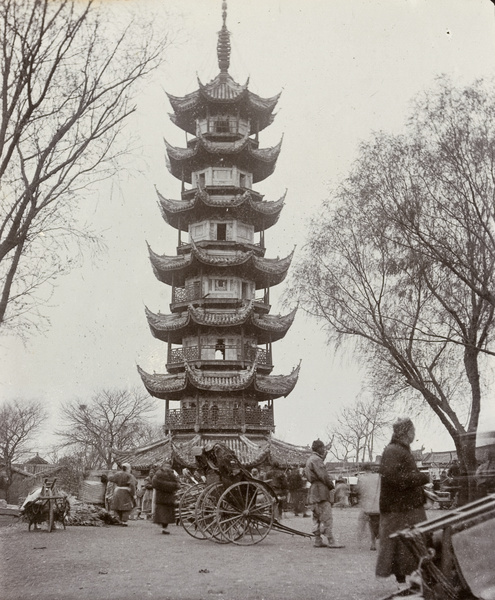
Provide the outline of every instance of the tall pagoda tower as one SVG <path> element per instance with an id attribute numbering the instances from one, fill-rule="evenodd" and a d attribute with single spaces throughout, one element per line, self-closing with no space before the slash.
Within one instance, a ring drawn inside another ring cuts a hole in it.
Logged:
<path id="1" fill-rule="evenodd" d="M 172 440 L 202 445 L 213 439 L 227 441 L 235 449 L 240 450 L 233 441 L 241 437 L 247 444 L 269 438 L 275 429 L 273 400 L 290 394 L 297 382 L 299 366 L 288 375 L 272 375 L 272 344 L 284 337 L 293 322 L 295 311 L 285 316 L 270 315 L 270 288 L 284 281 L 293 255 L 282 259 L 265 257 L 265 232 L 276 224 L 284 204 L 284 198 L 268 202 L 252 187 L 273 173 L 282 146 L 259 148 L 259 134 L 274 121 L 273 112 L 280 96 L 262 98 L 234 80 L 229 73 L 230 59 L 230 35 L 226 25 L 226 1 L 222 5 L 223 24 L 218 35 L 217 51 L 219 74 L 205 86 L 198 80 L 199 89 L 183 97 L 168 95 L 173 110 L 172 123 L 192 136 L 185 149 L 166 144 L 168 170 L 181 182 L 181 200 L 167 199 L 158 192 L 159 206 L 165 223 L 177 230 L 177 254 L 172 256 L 161 255 L 149 248 L 150 261 L 157 280 L 171 287 L 170 315 L 145 311 L 152 334 L 167 345 L 166 374 L 150 374 L 138 367 L 144 385 L 152 396 L 165 400 L 165 429 Z"/>

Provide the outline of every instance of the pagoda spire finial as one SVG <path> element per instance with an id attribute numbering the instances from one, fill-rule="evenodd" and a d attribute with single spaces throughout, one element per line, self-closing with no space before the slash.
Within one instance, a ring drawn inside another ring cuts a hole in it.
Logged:
<path id="1" fill-rule="evenodd" d="M 227 73 L 230 65 L 230 54 L 231 50 L 230 39 L 230 34 L 226 26 L 227 10 L 227 2 L 224 0 L 222 3 L 222 11 L 223 25 L 218 35 L 217 50 L 218 63 L 221 73 Z"/>

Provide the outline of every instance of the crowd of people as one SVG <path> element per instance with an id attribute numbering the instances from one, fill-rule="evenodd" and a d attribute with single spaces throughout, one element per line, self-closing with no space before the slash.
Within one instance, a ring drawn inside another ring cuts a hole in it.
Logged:
<path id="1" fill-rule="evenodd" d="M 399 586 L 405 586 L 407 577 L 417 568 L 417 562 L 398 536 L 391 534 L 426 520 L 424 488 L 430 483 L 429 474 L 419 471 L 410 446 L 415 437 L 415 426 L 408 417 L 394 422 L 391 441 L 384 450 L 379 466 L 363 465 L 353 492 L 359 503 L 358 530 L 360 537 L 369 536 L 371 552 L 377 550 L 376 577 L 383 578 L 394 576 Z M 266 482 L 276 494 L 275 518 L 282 519 L 286 510 L 291 509 L 295 516 L 311 517 L 314 548 L 344 548 L 335 537 L 333 529 L 333 506 L 348 507 L 351 493 L 349 483 L 343 479 L 332 479 L 325 465 L 327 450 L 322 440 L 315 440 L 312 445 L 312 452 L 304 468 L 281 469 L 273 467 L 268 470 L 253 468 L 250 474 L 253 479 Z M 180 475 L 166 462 L 151 468 L 149 474 L 139 487 L 129 464 L 123 464 L 121 470 L 108 476 L 102 476 L 102 481 L 106 484 L 105 507 L 115 515 L 120 525 L 126 526 L 133 509 L 143 518 L 152 518 L 154 523 L 160 525 L 163 534 L 169 534 L 168 524 L 176 522 L 177 493 L 181 484 L 208 483 L 208 477 L 198 469 L 192 472 L 185 468 Z M 479 488 L 485 492 L 495 491 L 495 451 L 492 450 L 478 470 L 475 478 Z M 454 479 L 459 476 L 457 462 L 453 462 L 447 475 Z"/>

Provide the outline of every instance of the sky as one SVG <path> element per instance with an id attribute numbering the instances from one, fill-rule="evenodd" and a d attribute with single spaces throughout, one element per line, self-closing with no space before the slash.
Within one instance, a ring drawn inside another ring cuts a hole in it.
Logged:
<path id="1" fill-rule="evenodd" d="M 286 203 L 278 224 L 266 233 L 267 257 L 285 256 L 304 245 L 309 217 L 316 214 L 332 186 L 345 177 L 357 154 L 358 145 L 374 131 L 400 132 L 414 95 L 432 86 L 437 75 L 448 74 L 456 84 L 469 83 L 479 77 L 493 77 L 495 69 L 495 5 L 486 0 L 229 0 L 227 21 L 232 47 L 230 74 L 241 84 L 249 77 L 249 89 L 265 98 L 282 91 L 274 124 L 260 134 L 260 147 L 274 146 L 283 135 L 282 150 L 273 176 L 253 186 L 269 200 L 276 200 L 287 190 Z M 131 165 L 112 180 L 96 187 L 84 200 L 81 217 L 101 228 L 108 250 L 94 261 L 88 257 L 82 267 L 58 281 L 47 312 L 52 322 L 48 331 L 24 343 L 13 337 L 0 337 L 0 397 L 40 399 L 50 412 L 50 419 L 37 444 L 41 454 L 48 451 L 59 423 L 58 407 L 63 400 L 87 399 L 102 388 L 143 388 L 136 365 L 147 371 L 165 372 L 166 346 L 152 337 L 145 318 L 145 305 L 155 312 L 169 312 L 171 288 L 157 281 L 150 266 L 146 242 L 159 254 L 175 254 L 177 232 L 163 221 L 158 209 L 155 187 L 167 198 L 180 198 L 180 184 L 166 169 L 163 137 L 176 146 L 185 146 L 184 134 L 167 118 L 171 110 L 165 91 L 180 97 L 197 89 L 197 76 L 205 84 L 218 74 L 216 44 L 221 22 L 221 0 L 119 0 L 119 8 L 142 15 L 155 14 L 154 27 L 175 37 L 164 65 L 150 77 L 137 99 L 137 109 L 125 128 L 137 140 Z M 299 313 L 285 338 L 273 345 L 274 374 L 287 374 L 302 360 L 298 385 L 288 397 L 275 400 L 275 437 L 291 443 L 305 445 L 318 437 L 326 440 L 327 429 L 343 407 L 355 401 L 363 386 L 361 367 L 349 351 L 338 353 L 328 346 L 321 325 Z M 453 443 L 443 427 L 428 413 L 416 422 L 417 438 L 412 447 L 439 450 L 453 449 Z M 492 390 L 482 414 L 480 430 L 495 429 L 495 402 Z M 284 283 L 271 290 L 272 314 L 287 313 L 280 304 Z M 164 401 L 156 399 L 156 420 L 163 421 Z M 116 2 L 102 2 L 114 10 Z"/>

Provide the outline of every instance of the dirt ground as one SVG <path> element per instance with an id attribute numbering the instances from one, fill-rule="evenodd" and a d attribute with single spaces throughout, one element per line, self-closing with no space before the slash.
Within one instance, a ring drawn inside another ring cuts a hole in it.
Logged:
<path id="1" fill-rule="evenodd" d="M 377 600 L 393 593 L 397 589 L 393 580 L 377 581 L 374 575 L 376 553 L 369 550 L 368 536 L 358 538 L 358 508 L 334 509 L 334 529 L 338 541 L 346 545 L 344 549 L 313 548 L 311 539 L 290 535 L 272 530 L 266 539 L 257 545 L 244 547 L 191 538 L 180 526 L 170 526 L 171 535 L 163 536 L 158 526 L 144 520 L 130 521 L 128 527 L 106 526 L 102 527 L 72 526 L 49 533 L 46 529 L 28 532 L 26 523 L 0 528 L 0 600 L 117 600 L 138 599 L 173 600 Z M 312 520 L 285 514 L 282 523 L 301 531 L 310 532 Z"/>

